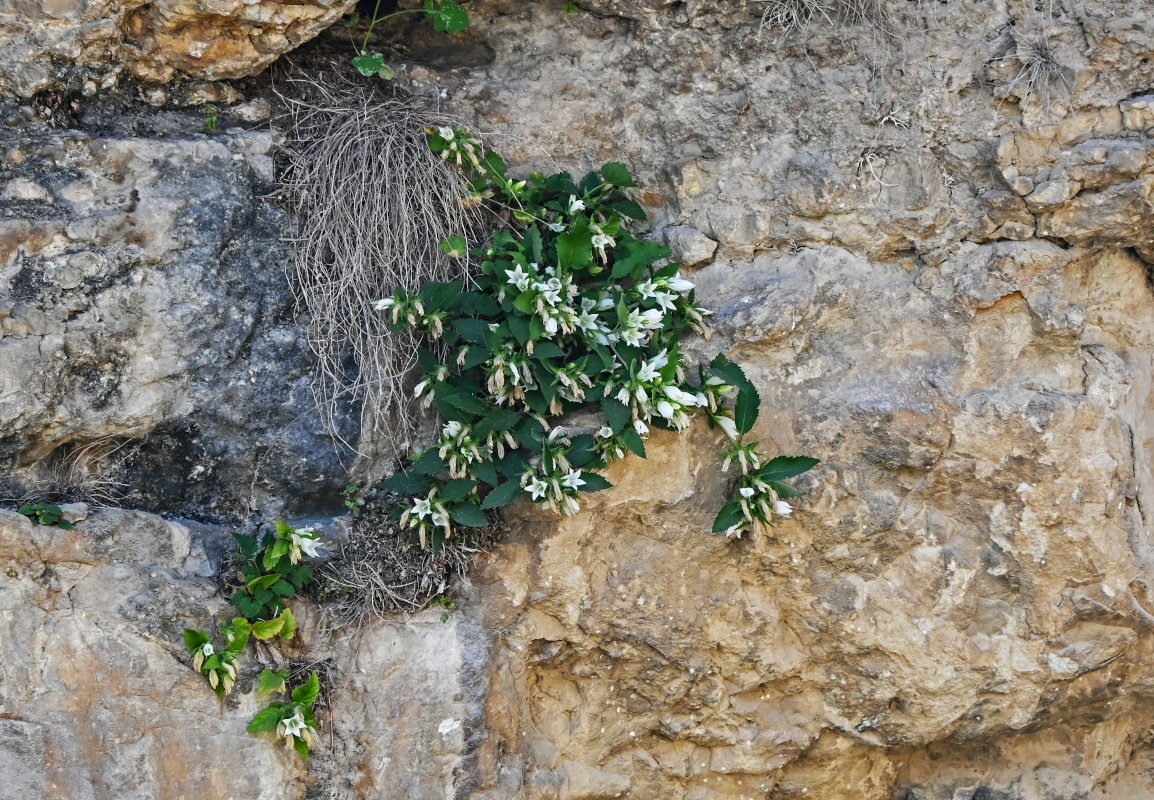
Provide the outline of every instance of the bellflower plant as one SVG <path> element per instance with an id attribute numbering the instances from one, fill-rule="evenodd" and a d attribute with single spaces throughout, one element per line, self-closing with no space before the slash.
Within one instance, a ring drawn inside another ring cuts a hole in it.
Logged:
<path id="1" fill-rule="evenodd" d="M 374 307 L 396 327 L 412 326 L 440 344 L 416 354 L 422 373 L 414 395 L 445 419 L 439 443 L 412 456 L 410 466 L 385 482 L 383 488 L 410 497 L 401 520 L 436 548 L 460 526 L 486 526 L 486 512 L 522 497 L 566 516 L 580 511 L 581 494 L 611 488 L 599 471 L 629 452 L 645 457 L 644 441 L 652 428 L 683 431 L 699 413 L 725 434 L 724 468 L 741 467 L 734 495 L 717 516 L 713 531 L 732 536 L 759 530 L 793 511 L 785 500 L 800 493 L 783 482 L 812 468 L 818 460 L 804 457 L 765 459 L 746 438 L 756 422 L 761 398 L 740 367 L 721 355 L 689 374 L 679 343 L 689 331 L 709 337 L 708 311 L 697 302 L 693 283 L 682 276 L 667 247 L 631 235 L 627 222 L 646 218 L 642 209 L 626 192 L 635 182 L 625 166 L 613 162 L 575 182 L 567 173 L 511 179 L 501 158 L 463 128 L 429 129 L 431 149 L 463 170 L 468 182 L 467 204 L 487 203 L 508 225 L 494 233 L 488 245 L 471 247 L 463 237 L 448 238 L 441 244 L 444 253 L 462 258 L 469 251 L 481 265 L 473 285 L 434 282 L 378 300 Z M 578 411 L 599 410 L 604 423 L 585 429 L 564 425 L 565 416 Z"/>

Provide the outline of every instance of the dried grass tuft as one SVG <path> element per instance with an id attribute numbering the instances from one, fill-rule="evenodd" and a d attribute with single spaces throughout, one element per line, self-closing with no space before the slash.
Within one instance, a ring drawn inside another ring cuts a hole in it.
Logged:
<path id="1" fill-rule="evenodd" d="M 325 611 L 325 632 L 358 636 L 374 621 L 397 612 L 413 613 L 427 606 L 432 599 L 445 593 L 453 579 L 463 576 L 478 556 L 489 548 L 504 528 L 491 511 L 491 525 L 484 528 L 458 528 L 466 537 L 447 540 L 439 550 L 421 547 L 410 531 L 401 529 L 388 510 L 404 501 L 390 495 L 381 495 L 372 500 L 354 521 L 347 541 L 342 543 L 340 554 L 316 568 L 317 582 L 310 591 Z"/>
<path id="2" fill-rule="evenodd" d="M 406 378 L 415 364 L 416 337 L 408 331 L 392 332 L 386 315 L 373 309 L 374 302 L 401 287 L 415 289 L 425 282 L 468 279 L 468 263 L 447 258 L 438 247 L 442 239 L 475 231 L 476 213 L 463 205 L 464 188 L 460 175 L 427 147 L 426 127 L 448 124 L 445 119 L 399 93 L 384 95 L 367 83 L 334 76 L 289 77 L 279 96 L 287 109 L 287 130 L 282 147 L 288 163 L 281 179 L 285 195 L 300 222 L 293 244 L 292 282 L 299 301 L 307 311 L 309 341 L 320 362 L 316 398 L 331 432 L 336 435 L 341 406 L 361 401 L 361 456 L 397 458 L 410 450 L 419 431 L 418 413 L 406 389 Z"/>
<path id="3" fill-rule="evenodd" d="M 762 12 L 761 27 L 779 30 L 784 36 L 807 30 L 811 25 L 838 26 L 864 26 L 886 34 L 895 34 L 898 13 L 893 10 L 886 0 L 757 0 L 763 7 Z"/>

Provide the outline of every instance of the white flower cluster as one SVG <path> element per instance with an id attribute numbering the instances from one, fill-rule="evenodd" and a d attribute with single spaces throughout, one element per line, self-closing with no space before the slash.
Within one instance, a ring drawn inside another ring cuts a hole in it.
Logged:
<path id="1" fill-rule="evenodd" d="M 438 528 L 442 529 L 446 538 L 451 534 L 449 515 L 446 506 L 436 498 L 436 489 L 433 489 L 426 498 L 417 498 L 410 507 L 403 512 L 400 521 L 400 527 L 417 528 L 422 548 L 427 547 L 427 536 L 431 528 Z"/>
<path id="2" fill-rule="evenodd" d="M 298 737 L 307 743 L 311 747 L 316 745 L 316 730 L 304 720 L 301 709 L 297 707 L 293 715 L 279 722 L 277 728 L 277 735 L 284 738 L 286 748 L 291 750 L 294 746 L 294 737 Z"/>

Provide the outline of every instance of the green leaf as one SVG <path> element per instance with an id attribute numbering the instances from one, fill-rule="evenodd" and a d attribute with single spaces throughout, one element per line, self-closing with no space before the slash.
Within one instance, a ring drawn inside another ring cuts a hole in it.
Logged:
<path id="1" fill-rule="evenodd" d="M 34 505 L 25 504 L 18 509 L 18 513 L 27 516 L 32 516 L 37 514 L 38 510 Z"/>
<path id="2" fill-rule="evenodd" d="M 549 358 L 564 357 L 566 352 L 552 341 L 545 340 L 535 343 L 533 357 L 538 360 L 544 360 Z"/>
<path id="3" fill-rule="evenodd" d="M 578 489 L 582 492 L 595 492 L 607 489 L 612 488 L 613 484 L 600 474 L 588 471 L 583 471 L 580 478 L 586 483 Z"/>
<path id="4" fill-rule="evenodd" d="M 291 548 L 291 542 L 286 539 L 278 539 L 270 548 L 265 551 L 263 558 L 263 563 L 265 570 L 272 570 L 283 556 L 287 554 Z"/>
<path id="5" fill-rule="evenodd" d="M 247 730 L 254 733 L 275 730 L 277 726 L 284 717 L 284 713 L 288 704 L 280 702 L 274 702 L 269 705 L 257 713 L 249 724 Z"/>
<path id="6" fill-rule="evenodd" d="M 489 433 L 504 431 L 516 426 L 520 420 L 522 415 L 514 410 L 506 408 L 500 408 L 490 411 L 476 426 L 474 433 L 478 439 L 484 439 Z"/>
<path id="7" fill-rule="evenodd" d="M 247 584 L 248 591 L 255 595 L 262 589 L 266 589 L 270 587 L 280 579 L 280 574 L 273 574 L 265 575 L 257 578 L 251 581 Z"/>
<path id="8" fill-rule="evenodd" d="M 592 459 L 595 454 L 595 440 L 593 436 L 588 434 L 583 434 L 572 438 L 571 444 L 566 453 L 566 457 L 574 467 L 581 467 L 585 465 Z"/>
<path id="9" fill-rule="evenodd" d="M 467 12 L 453 0 L 442 0 L 440 7 L 435 9 L 432 0 L 426 0 L 425 5 L 426 10 L 432 18 L 436 30 L 452 34 L 461 32 L 469 28 L 470 22 Z"/>
<path id="10" fill-rule="evenodd" d="M 428 476 L 415 473 L 402 471 L 395 474 L 380 484 L 381 489 L 403 495 L 410 495 L 425 494 L 431 486 Z"/>
<path id="11" fill-rule="evenodd" d="M 744 518 L 743 512 L 739 503 L 735 501 L 730 501 L 724 505 L 716 517 L 712 528 L 712 532 L 717 533 L 723 532 L 735 525 L 740 523 Z"/>
<path id="12" fill-rule="evenodd" d="M 395 70 L 390 66 L 385 64 L 376 72 L 377 76 L 384 80 L 389 81 L 394 80 L 396 76 Z"/>
<path id="13" fill-rule="evenodd" d="M 438 493 L 438 497 L 442 502 L 449 503 L 453 503 L 462 500 L 470 494 L 477 485 L 477 481 L 464 478 L 450 480 Z"/>
<path id="14" fill-rule="evenodd" d="M 525 232 L 524 245 L 526 250 L 526 254 L 530 262 L 539 263 L 542 259 L 542 241 L 540 233 L 536 226 L 532 226 Z"/>
<path id="15" fill-rule="evenodd" d="M 302 758 L 307 760 L 309 756 L 309 746 L 307 742 L 298 736 L 293 736 L 293 748 Z"/>
<path id="16" fill-rule="evenodd" d="M 667 247 L 651 241 L 622 237 L 615 254 L 615 260 L 612 272 L 612 277 L 618 279 L 631 276 L 638 277 L 648 266 L 657 261 L 668 257 L 672 251 Z"/>
<path id="17" fill-rule="evenodd" d="M 779 456 L 762 466 L 758 473 L 758 477 L 765 481 L 779 481 L 794 477 L 808 471 L 818 464 L 820 460 L 811 457 L 793 456 Z"/>
<path id="18" fill-rule="evenodd" d="M 265 695 L 277 692 L 284 692 L 286 688 L 285 682 L 289 675 L 288 669 L 280 670 L 272 670 L 265 668 L 260 675 L 258 690 L 260 695 Z"/>
<path id="19" fill-rule="evenodd" d="M 628 407 L 610 396 L 602 399 L 601 406 L 605 414 L 607 423 L 614 432 L 619 432 L 627 426 L 632 418 L 632 412 Z"/>
<path id="20" fill-rule="evenodd" d="M 294 702 L 310 708 L 314 703 L 319 695 L 320 686 L 317 673 L 313 671 L 306 683 L 293 690 L 292 695 L 292 699 Z"/>
<path id="21" fill-rule="evenodd" d="M 643 208 L 636 202 L 628 198 L 622 198 L 609 204 L 610 208 L 622 215 L 638 221 L 645 221 L 647 216 Z"/>
<path id="22" fill-rule="evenodd" d="M 210 637 L 202 631 L 186 628 L 184 631 L 184 639 L 187 647 L 191 650 L 197 650 L 205 644 L 210 642 Z"/>
<path id="23" fill-rule="evenodd" d="M 646 458 L 644 442 L 639 434 L 633 428 L 629 427 L 620 433 L 620 439 L 626 446 L 630 450 L 641 458 Z"/>
<path id="24" fill-rule="evenodd" d="M 517 317 L 509 317 L 506 321 L 510 331 L 519 344 L 524 345 L 529 341 L 530 335 L 530 327 L 528 319 Z M 530 303 L 530 308 L 526 313 L 532 313 L 535 303 Z"/>
<path id="25" fill-rule="evenodd" d="M 424 452 L 420 458 L 413 464 L 413 470 L 419 474 L 432 476 L 447 470 L 447 462 L 438 455 L 438 451 L 434 448 L 430 448 Z"/>
<path id="26" fill-rule="evenodd" d="M 560 235 L 556 239 L 556 245 L 558 262 L 562 269 L 570 270 L 585 266 L 592 258 L 593 251 L 592 242 L 592 234 L 587 220 L 581 219 L 575 223 L 570 231 Z"/>
<path id="27" fill-rule="evenodd" d="M 612 162 L 604 165 L 601 169 L 600 173 L 605 182 L 610 183 L 625 188 L 634 187 L 635 183 L 627 167 L 623 164 L 616 162 Z"/>
<path id="28" fill-rule="evenodd" d="M 471 474 L 480 481 L 495 487 L 500 481 L 495 465 L 490 461 L 486 460 L 475 463 L 470 466 Z"/>
<path id="29" fill-rule="evenodd" d="M 383 56 L 379 53 L 363 52 L 351 60 L 353 65 L 363 76 L 372 76 L 378 73 L 384 65 Z"/>
<path id="30" fill-rule="evenodd" d="M 734 418 L 738 432 L 742 434 L 748 433 L 754 426 L 759 415 L 760 397 L 756 391 L 751 387 L 739 390 L 735 405 Z"/>
<path id="31" fill-rule="evenodd" d="M 746 376 L 740 366 L 731 361 L 722 354 L 718 354 L 710 364 L 711 370 L 719 377 L 740 390 L 753 391 L 756 395 L 756 389 Z"/>
<path id="32" fill-rule="evenodd" d="M 280 617 L 284 623 L 279 635 L 285 640 L 289 640 L 293 638 L 297 629 L 297 622 L 293 614 L 290 609 L 286 607 L 281 612 Z"/>
<path id="33" fill-rule="evenodd" d="M 485 336 L 488 332 L 489 322 L 480 319 L 465 318 L 453 320 L 453 327 L 465 341 L 477 344 L 485 344 Z"/>
<path id="34" fill-rule="evenodd" d="M 271 639 L 280 633 L 285 623 L 284 619 L 278 617 L 273 619 L 254 623 L 253 628 L 253 635 L 258 639 L 263 640 L 267 640 Z"/>
<path id="35" fill-rule="evenodd" d="M 515 500 L 523 493 L 523 489 L 518 480 L 510 480 L 498 486 L 489 493 L 480 507 L 482 509 L 489 509 L 503 507 L 510 504 Z"/>
<path id="36" fill-rule="evenodd" d="M 462 503 L 454 505 L 447 506 L 450 518 L 455 522 L 470 527 L 484 527 L 489 524 L 488 520 L 484 512 L 476 505 L 472 503 Z"/>
<path id="37" fill-rule="evenodd" d="M 786 499 L 801 497 L 806 496 L 804 493 L 786 484 L 776 481 L 767 481 L 768 485 L 772 488 L 779 498 Z"/>
<path id="38" fill-rule="evenodd" d="M 464 258 L 468 251 L 468 244 L 466 238 L 462 236 L 454 236 L 441 240 L 440 247 L 443 253 L 455 258 Z"/>
<path id="39" fill-rule="evenodd" d="M 250 558 L 257 552 L 257 545 L 254 537 L 234 532 L 233 537 L 237 542 L 243 554 Z"/>
<path id="40" fill-rule="evenodd" d="M 270 588 L 276 594 L 281 597 L 287 598 L 295 595 L 295 588 L 288 582 L 282 579 L 274 583 Z"/>
<path id="41" fill-rule="evenodd" d="M 242 590 L 238 590 L 232 597 L 230 601 L 232 605 L 238 609 L 247 617 L 257 617 L 262 606 L 248 594 Z"/>
<path id="42" fill-rule="evenodd" d="M 74 528 L 74 524 L 68 520 L 60 520 L 55 524 L 60 528 L 66 530 L 71 530 Z"/>

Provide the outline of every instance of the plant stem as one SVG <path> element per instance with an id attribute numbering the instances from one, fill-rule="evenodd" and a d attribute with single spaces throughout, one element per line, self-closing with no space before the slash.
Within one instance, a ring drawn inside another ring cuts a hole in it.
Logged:
<path id="1" fill-rule="evenodd" d="M 377 17 L 382 0 L 377 0 L 373 15 L 363 41 L 361 48 L 361 53 L 365 52 L 373 28 L 377 23 L 400 15 L 414 13 L 428 13 L 425 8 L 421 8 L 400 10 L 386 15 L 382 17 Z"/>

